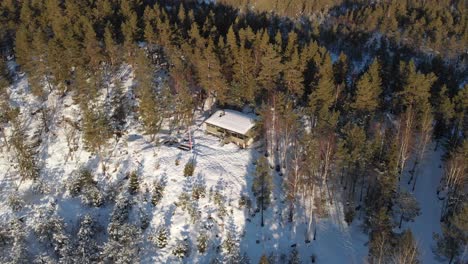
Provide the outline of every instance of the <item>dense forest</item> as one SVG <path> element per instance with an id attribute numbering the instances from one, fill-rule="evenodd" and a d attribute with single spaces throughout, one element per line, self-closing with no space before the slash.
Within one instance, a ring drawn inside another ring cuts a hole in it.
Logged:
<path id="1" fill-rule="evenodd" d="M 54 93 L 63 98 L 70 96 L 81 112 L 78 122 L 70 121 L 70 154 L 74 151 L 72 136 L 79 130 L 86 150 L 98 157 L 104 175 L 112 173 L 105 162 L 110 139 L 123 137 L 131 119 L 140 124 L 149 142 L 155 142 L 163 129 L 183 130 L 192 125 L 199 111 L 218 108 L 253 109 L 260 121 L 256 131 L 258 140 L 262 141 L 262 157 L 257 160 L 252 190 L 256 198 L 255 203 L 263 213 L 273 201 L 273 174 L 280 174 L 282 191 L 287 209 L 287 222 L 294 225 L 303 214 L 307 220 L 306 241 L 315 240 L 315 221 L 324 215 L 326 202 L 343 203 L 345 219 L 349 225 L 359 218 L 369 239 L 368 263 L 418 263 L 418 247 L 410 229 L 402 230 L 402 223 L 413 221 L 419 214 L 419 206 L 412 193 L 418 186 L 420 165 L 433 150 L 443 148 L 443 174 L 437 194 L 444 199 L 441 217 L 442 233 L 434 235 L 434 251 L 441 259 L 462 263 L 468 240 L 467 166 L 468 154 L 468 103 L 467 76 L 468 18 L 465 0 L 368 1 L 338 0 L 305 1 L 219 0 L 217 4 L 194 1 L 96 0 L 5 0 L 0 3 L 0 43 L 5 59 L 1 64 L 0 95 L 0 148 L 15 152 L 15 163 L 21 181 L 41 182 L 41 161 L 36 154 L 41 142 L 30 142 L 20 106 L 11 100 L 9 88 L 24 73 L 35 100 L 40 106 L 35 113 L 41 124 L 38 134 L 47 135 L 55 112 L 46 104 Z M 10 203 L 17 217 L 0 224 L 0 259 L 6 263 L 25 263 L 33 259 L 42 263 L 66 262 L 133 263 L 141 253 L 136 242 L 145 228 L 144 215 L 139 219 L 139 228 L 127 222 L 132 203 L 116 194 L 101 194 L 91 170 L 81 167 L 78 177 L 66 187 L 71 196 L 86 196 L 88 207 L 114 205 L 107 228 L 108 240 L 101 246 L 92 237 L 93 220 L 88 216 L 80 220 L 77 236 L 67 234 L 64 225 L 51 209 L 41 213 L 43 219 L 32 232 L 51 254 L 36 256 L 25 246 L 28 234 L 18 203 Z M 131 68 L 136 84 L 131 89 L 131 101 L 123 88 L 123 79 L 117 74 L 125 64 Z M 233 249 L 234 245 L 222 243 L 228 263 L 247 263 L 249 259 Z M 137 172 L 127 175 L 129 196 L 139 192 Z M 156 183 L 150 192 L 151 202 L 156 205 L 163 194 L 164 186 Z M 164 248 L 167 230 L 159 229 L 152 239 L 158 248 Z M 187 245 L 182 242 L 172 253 L 183 258 L 188 252 Z M 200 234 L 197 251 L 203 252 L 207 238 Z M 17 65 L 13 70 L 8 68 L 7 57 L 13 56 Z M 263 256 L 260 263 L 282 263 Z M 74 255 L 72 245 L 77 245 L 80 252 Z M 187 174 L 193 174 L 193 167 L 187 166 Z M 289 263 L 298 263 L 292 253 Z M 400 188 L 403 183 L 409 186 L 407 191 Z"/>

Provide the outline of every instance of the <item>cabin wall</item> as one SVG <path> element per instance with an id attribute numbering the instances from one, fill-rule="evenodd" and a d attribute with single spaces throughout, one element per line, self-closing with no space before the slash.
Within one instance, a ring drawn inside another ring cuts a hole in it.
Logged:
<path id="1" fill-rule="evenodd" d="M 236 144 L 242 147 L 246 147 L 253 143 L 253 139 L 250 135 L 252 134 L 250 130 L 247 134 L 248 135 L 242 135 L 238 133 L 233 132 L 220 127 L 215 126 L 210 124 L 206 124 L 205 127 L 205 131 L 206 133 L 214 135 L 221 138 L 224 138 L 225 142 L 231 142 Z"/>

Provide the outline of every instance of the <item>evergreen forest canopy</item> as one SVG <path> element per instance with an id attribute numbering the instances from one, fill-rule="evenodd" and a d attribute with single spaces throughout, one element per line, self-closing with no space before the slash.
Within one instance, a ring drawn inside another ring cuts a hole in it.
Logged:
<path id="1" fill-rule="evenodd" d="M 299 193 L 314 201 L 316 197 L 308 191 L 320 185 L 320 192 L 330 189 L 340 190 L 346 206 L 346 221 L 353 222 L 356 207 L 364 208 L 366 229 L 370 235 L 369 251 L 372 264 L 402 253 L 404 243 L 414 242 L 410 233 L 394 233 L 395 222 L 410 221 L 418 214 L 411 194 L 399 192 L 401 174 L 409 170 L 412 189 L 418 188 L 416 170 L 433 145 L 446 148 L 442 188 L 447 194 L 442 217 L 443 233 L 436 238 L 438 254 L 452 260 L 460 256 L 466 241 L 466 219 L 468 212 L 466 187 L 468 144 L 466 138 L 468 117 L 467 62 L 468 17 L 464 0 L 367 1 L 337 0 L 305 1 L 220 0 L 216 5 L 194 1 L 94 0 L 3 0 L 0 5 L 0 33 L 2 48 L 13 51 L 21 70 L 26 73 L 32 91 L 38 100 L 46 101 L 50 93 L 71 94 L 83 113 L 80 126 L 86 146 L 91 152 L 103 155 L 106 142 L 113 136 L 123 134 L 125 119 L 136 112 L 149 138 L 154 141 L 165 120 L 174 118 L 173 128 L 191 125 L 195 110 L 212 100 L 217 106 L 240 109 L 249 105 L 260 115 L 261 123 L 258 133 L 265 141 L 267 157 L 272 158 L 284 175 L 290 221 L 294 222 Z M 0 95 L 0 126 L 11 123 L 16 131 L 11 142 L 20 156 L 21 177 L 37 180 L 39 168 L 33 154 L 21 139 L 25 135 L 17 119 L 18 110 L 8 103 L 7 85 L 14 80 L 3 62 Z M 111 116 L 98 101 L 99 96 L 123 64 L 131 65 L 137 84 L 134 91 L 139 104 L 131 106 L 123 99 L 117 77 L 116 92 L 109 100 L 113 108 Z M 268 166 L 264 165 L 258 182 L 261 192 L 268 190 Z M 155 72 L 165 73 L 168 77 L 162 84 L 155 81 Z M 263 192 L 259 199 L 268 204 Z"/>

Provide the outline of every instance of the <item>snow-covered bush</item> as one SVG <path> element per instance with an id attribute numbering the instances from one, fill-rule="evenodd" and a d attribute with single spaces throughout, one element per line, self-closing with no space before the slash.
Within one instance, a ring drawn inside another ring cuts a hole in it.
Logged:
<path id="1" fill-rule="evenodd" d="M 140 227 L 143 230 L 147 229 L 150 223 L 150 219 L 147 213 L 141 208 L 139 209 Z"/>
<path id="2" fill-rule="evenodd" d="M 16 212 L 20 211 L 23 207 L 24 206 L 24 202 L 22 198 L 21 198 L 17 192 L 13 193 L 8 197 L 8 205 L 12 210 Z"/>
<path id="3" fill-rule="evenodd" d="M 201 254 L 205 253 L 208 247 L 208 235 L 204 232 L 203 232 L 199 234 L 197 238 L 197 248 L 200 254 Z"/>
<path id="4" fill-rule="evenodd" d="M 137 175 L 136 171 L 134 171 L 130 173 L 129 179 L 129 183 L 128 187 L 130 194 L 134 195 L 135 194 L 137 193 L 139 189 L 139 185 L 138 174 Z"/>
<path id="5" fill-rule="evenodd" d="M 204 185 L 200 184 L 197 184 L 193 186 L 192 191 L 192 198 L 196 200 L 201 199 L 199 198 L 204 198 L 206 195 L 206 187 Z"/>
<path id="6" fill-rule="evenodd" d="M 162 226 L 160 226 L 156 231 L 156 233 L 152 238 L 153 243 L 159 248 L 165 248 L 168 243 L 168 231 L 166 227 Z"/>
<path id="7" fill-rule="evenodd" d="M 80 194 L 83 190 L 85 188 L 96 185 L 96 183 L 93 178 L 91 171 L 85 168 L 81 168 L 71 179 L 68 188 L 69 192 L 72 196 L 76 196 Z"/>
<path id="8" fill-rule="evenodd" d="M 117 227 L 118 232 L 117 236 L 110 237 L 108 242 L 104 246 L 102 256 L 104 263 L 139 263 L 139 253 L 140 249 L 141 233 L 138 227 L 128 224 L 124 224 Z"/>
<path id="9" fill-rule="evenodd" d="M 13 219 L 7 224 L 0 225 L 0 263 L 28 263 L 29 254 L 27 245 L 26 240 L 26 234 L 25 226 L 22 220 L 16 218 Z"/>
<path id="10" fill-rule="evenodd" d="M 238 244 L 233 234 L 229 232 L 226 236 L 222 244 L 223 250 L 225 251 L 226 255 L 231 256 L 235 254 L 238 249 Z"/>
<path id="11" fill-rule="evenodd" d="M 35 234 L 39 241 L 43 242 L 46 247 L 50 245 L 60 261 L 65 262 L 69 261 L 72 255 L 72 251 L 71 244 L 69 237 L 65 230 L 65 224 L 62 218 L 57 215 L 52 205 L 45 209 L 41 209 L 35 213 L 32 226 Z"/>
<path id="12" fill-rule="evenodd" d="M 155 206 L 160 202 L 163 197 L 164 189 L 165 188 L 164 184 L 160 181 L 159 182 L 155 182 L 153 188 L 151 200 L 151 203 Z"/>
<path id="13" fill-rule="evenodd" d="M 198 205 L 196 202 L 192 202 L 187 206 L 187 210 L 190 216 L 191 222 L 193 224 L 195 224 L 199 220 L 201 216 L 201 212 L 199 210 Z"/>
<path id="14" fill-rule="evenodd" d="M 239 200 L 238 205 L 239 209 L 242 209 L 243 207 L 247 207 L 249 210 L 251 207 L 252 202 L 248 196 L 242 195 Z"/>
<path id="15" fill-rule="evenodd" d="M 50 188 L 48 184 L 45 184 L 43 180 L 39 179 L 35 181 L 34 181 L 31 188 L 34 194 L 42 195 L 51 193 L 50 192 Z"/>
<path id="16" fill-rule="evenodd" d="M 83 203 L 89 206 L 99 207 L 103 205 L 104 201 L 104 197 L 100 190 L 95 186 L 91 186 L 83 191 L 81 198 Z"/>
<path id="17" fill-rule="evenodd" d="M 178 201 L 176 202 L 176 206 L 177 206 L 183 210 L 188 210 L 190 198 L 189 194 L 185 193 L 181 193 L 179 197 L 178 196 Z"/>
<path id="18" fill-rule="evenodd" d="M 189 243 L 188 245 L 187 241 L 179 240 L 176 245 L 174 249 L 172 250 L 172 254 L 177 257 L 177 258 L 182 259 L 188 256 L 190 252 Z"/>

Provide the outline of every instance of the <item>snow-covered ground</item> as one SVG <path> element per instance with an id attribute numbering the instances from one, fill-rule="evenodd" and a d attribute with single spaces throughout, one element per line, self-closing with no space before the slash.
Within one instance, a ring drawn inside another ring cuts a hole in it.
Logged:
<path id="1" fill-rule="evenodd" d="M 441 233 L 441 228 L 440 221 L 442 202 L 437 195 L 437 188 L 443 175 L 442 160 L 443 151 L 440 146 L 436 152 L 432 144 L 424 160 L 420 164 L 415 172 L 418 176 L 415 190 L 413 193 L 419 204 L 421 210 L 419 215 L 414 222 L 404 222 L 401 229 L 410 228 L 416 238 L 419 249 L 421 263 L 436 263 L 435 256 L 432 250 L 435 244 L 433 237 L 433 233 Z M 402 178 L 401 185 L 401 189 L 411 191 L 412 185 L 407 184 L 409 176 L 407 172 L 407 176 Z"/>

